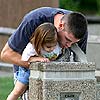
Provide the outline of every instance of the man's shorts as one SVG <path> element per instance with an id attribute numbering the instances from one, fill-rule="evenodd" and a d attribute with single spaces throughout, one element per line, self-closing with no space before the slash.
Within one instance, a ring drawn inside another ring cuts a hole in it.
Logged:
<path id="1" fill-rule="evenodd" d="M 19 67 L 19 71 L 16 72 L 16 79 L 22 83 L 26 85 L 29 85 L 29 82 L 30 70 L 22 67 Z"/>

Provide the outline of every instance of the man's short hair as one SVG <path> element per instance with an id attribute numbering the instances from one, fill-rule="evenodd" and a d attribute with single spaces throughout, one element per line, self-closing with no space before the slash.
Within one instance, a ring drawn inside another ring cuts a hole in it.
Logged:
<path id="1" fill-rule="evenodd" d="M 65 22 L 64 23 L 65 31 L 66 31 L 73 34 L 75 37 L 75 38 L 79 39 L 84 38 L 82 37 L 86 34 L 87 30 L 87 21 L 86 17 L 82 14 L 78 12 L 73 12 L 69 14 L 65 14 L 62 18 L 61 20 Z"/>

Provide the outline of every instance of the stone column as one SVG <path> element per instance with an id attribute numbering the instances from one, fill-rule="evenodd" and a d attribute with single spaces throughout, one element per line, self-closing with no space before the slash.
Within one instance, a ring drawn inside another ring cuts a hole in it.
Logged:
<path id="1" fill-rule="evenodd" d="M 31 63 L 30 70 L 29 88 L 29 100 L 96 100 L 96 87 L 95 70 L 95 64 L 93 63 L 81 63 L 77 62 L 73 63 L 65 62 L 56 62 L 46 63 L 42 63 L 36 62 L 38 63 Z"/>

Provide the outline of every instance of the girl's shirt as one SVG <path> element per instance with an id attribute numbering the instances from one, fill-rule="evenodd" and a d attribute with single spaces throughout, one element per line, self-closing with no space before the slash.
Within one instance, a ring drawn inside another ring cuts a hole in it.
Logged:
<path id="1" fill-rule="evenodd" d="M 42 49 L 41 50 L 41 56 L 48 58 L 50 60 L 56 60 L 60 53 L 61 54 L 62 53 L 62 49 L 59 45 L 58 42 L 55 48 L 52 52 L 48 52 Z M 29 42 L 24 50 L 22 54 L 22 60 L 24 61 L 28 61 L 28 59 L 32 56 L 33 56 L 37 55 L 38 57 L 38 55 L 34 48 L 34 46 Z"/>

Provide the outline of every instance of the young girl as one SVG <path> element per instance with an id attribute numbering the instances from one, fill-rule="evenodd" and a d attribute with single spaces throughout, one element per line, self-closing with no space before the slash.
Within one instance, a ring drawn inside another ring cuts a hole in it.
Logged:
<path id="1" fill-rule="evenodd" d="M 53 24 L 51 23 L 44 23 L 37 27 L 30 40 L 30 41 L 24 50 L 22 56 L 22 60 L 32 62 L 30 61 L 35 62 L 48 62 L 56 60 L 60 53 L 61 55 L 62 51 L 62 50 L 59 45 L 57 41 L 57 31 Z M 7 100 L 17 100 L 19 96 L 22 96 L 20 95 L 24 93 L 27 88 L 27 87 L 29 83 L 30 70 L 26 68 L 22 67 L 18 68 L 20 69 L 16 77 L 17 77 L 17 81 L 13 90 L 8 97 Z"/>

